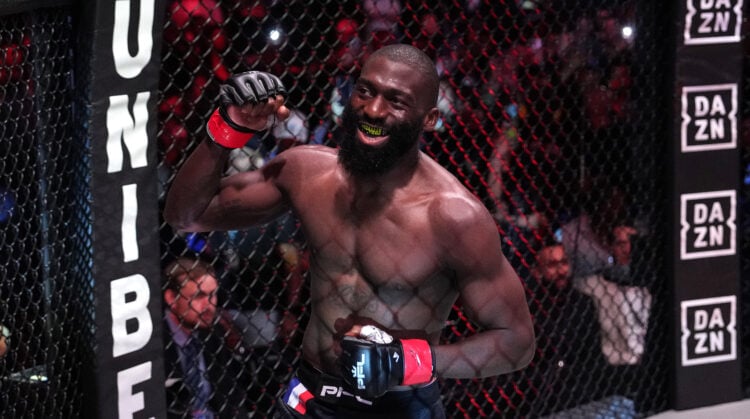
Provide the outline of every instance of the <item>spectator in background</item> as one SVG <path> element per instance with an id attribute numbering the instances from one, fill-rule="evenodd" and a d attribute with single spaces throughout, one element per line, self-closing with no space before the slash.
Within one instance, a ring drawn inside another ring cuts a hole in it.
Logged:
<path id="1" fill-rule="evenodd" d="M 437 107 L 440 113 L 440 118 L 435 128 L 435 131 L 442 132 L 446 129 L 446 126 L 455 122 L 455 117 L 460 111 L 460 104 L 454 88 L 448 80 L 441 78 L 439 86 L 438 100 Z"/>
<path id="2" fill-rule="evenodd" d="M 11 344 L 11 334 L 10 330 L 5 323 L 9 320 L 8 315 L 2 317 L 2 323 L 0 323 L 0 380 L 2 380 L 3 385 L 2 394 L 0 394 L 0 409 L 4 408 L 7 404 L 9 399 L 18 398 L 18 395 L 11 386 L 6 386 L 5 381 L 7 374 L 12 373 L 14 364 L 13 355 L 15 351 Z M 2 310 L 8 313 L 8 308 L 4 300 Z M 2 296 L 2 291 L 0 291 L 0 296 Z M 12 348 L 14 352 L 10 352 Z"/>
<path id="3" fill-rule="evenodd" d="M 632 44 L 632 37 L 623 36 L 622 28 L 623 24 L 614 9 L 602 8 L 598 8 L 594 16 L 594 29 L 599 46 L 593 51 L 601 54 L 601 65 L 605 68 L 610 68 L 614 61 L 625 55 L 629 55 Z M 626 11 L 620 11 L 621 13 Z"/>
<path id="4" fill-rule="evenodd" d="M 273 128 L 272 133 L 275 142 L 275 146 L 272 151 L 269 159 L 289 148 L 299 145 L 308 143 L 310 139 L 307 117 L 304 113 L 299 110 L 295 109 L 290 111 L 290 115 L 286 120 L 278 122 Z"/>
<path id="5" fill-rule="evenodd" d="M 455 108 L 460 109 L 455 116 L 455 123 L 444 133 L 446 145 L 443 147 L 457 147 L 456 151 L 450 153 L 450 160 L 447 166 L 456 176 L 470 186 L 471 190 L 491 211 L 493 210 L 491 200 L 485 179 L 491 179 L 490 164 L 494 148 L 492 137 L 496 130 L 493 124 L 493 118 L 488 117 L 487 107 L 483 105 L 477 96 L 460 92 L 456 95 L 462 99 Z"/>
<path id="6" fill-rule="evenodd" d="M 349 72 L 357 66 L 358 58 L 363 49 L 363 42 L 359 35 L 360 29 L 360 25 L 355 19 L 348 17 L 339 19 L 336 23 L 335 28 L 336 35 L 334 51 L 331 57 L 330 67 L 335 68 L 344 72 Z"/>
<path id="7" fill-rule="evenodd" d="M 414 10 L 408 7 L 406 12 L 402 17 L 406 41 L 424 52 L 434 60 L 437 58 L 438 52 L 445 42 L 445 38 L 444 34 L 452 32 L 446 27 L 441 27 L 440 15 L 445 15 L 443 8 L 438 5 L 434 5 L 426 11 L 422 10 Z"/>
<path id="8" fill-rule="evenodd" d="M 339 45 L 333 55 L 334 62 L 332 64 L 333 74 L 333 78 L 332 82 L 333 88 L 329 96 L 330 111 L 333 117 L 333 121 L 336 126 L 340 125 L 343 111 L 345 105 L 348 101 L 352 93 L 355 79 L 358 72 L 358 59 L 364 51 L 364 46 L 359 34 L 359 23 L 350 18 L 343 18 L 338 21 L 335 27 L 337 36 L 336 43 Z"/>
<path id="9" fill-rule="evenodd" d="M 359 60 L 365 52 L 365 44 L 363 39 L 360 35 L 361 24 L 353 18 L 348 17 L 337 20 L 335 27 L 336 37 L 334 41 L 336 47 L 327 65 L 331 69 L 332 77 L 329 82 L 332 87 L 327 96 L 328 100 L 326 112 L 330 114 L 330 119 L 323 119 L 315 128 L 311 142 L 315 144 L 328 144 L 330 139 L 335 145 L 338 141 L 335 137 L 341 124 L 341 119 L 345 105 L 348 101 L 353 91 L 354 85 L 359 72 Z"/>
<path id="10" fill-rule="evenodd" d="M 247 351 L 243 344 L 240 332 L 234 328 L 231 321 L 217 306 L 218 283 L 213 268 L 207 263 L 197 259 L 183 257 L 172 262 L 164 270 L 166 284 L 163 295 L 165 306 L 165 356 L 167 407 L 169 417 L 217 418 L 222 417 L 232 418 L 248 416 L 249 395 L 244 393 L 248 383 L 245 369 Z"/>
<path id="11" fill-rule="evenodd" d="M 225 80 L 229 74 L 231 51 L 230 40 L 225 30 L 228 21 L 225 13 L 216 0 L 171 0 L 167 5 L 163 35 L 160 96 L 158 107 L 159 116 L 158 149 L 160 160 L 165 163 L 158 166 L 159 186 L 166 185 L 176 166 L 189 150 L 192 145 L 193 133 L 202 132 L 205 125 L 205 117 L 210 108 L 205 106 L 213 99 L 212 89 L 219 87 L 215 83 Z M 190 104 L 190 111 L 186 111 L 185 104 Z M 172 233 L 167 229 L 163 228 L 165 234 Z"/>
<path id="12" fill-rule="evenodd" d="M 161 100 L 158 106 L 158 121 L 160 128 L 158 133 L 160 160 L 163 164 L 158 166 L 158 170 L 160 181 L 160 185 L 165 185 L 189 146 L 191 138 L 185 124 L 187 113 L 181 96 L 177 94 L 171 94 Z"/>
<path id="13" fill-rule="evenodd" d="M 164 36 L 165 43 L 169 45 L 180 55 L 178 58 L 187 71 L 192 71 L 194 75 L 199 72 L 207 76 L 215 77 L 222 81 L 226 80 L 229 76 L 229 72 L 224 63 L 222 54 L 229 47 L 229 40 L 222 31 L 225 24 L 225 14 L 216 0 L 175 0 L 168 5 L 168 23 L 165 27 Z"/>
<path id="14" fill-rule="evenodd" d="M 584 212 L 561 227 L 561 239 L 567 254 L 573 261 L 573 281 L 576 289 L 592 298 L 597 306 L 599 323 L 602 330 L 601 350 L 611 365 L 630 365 L 639 363 L 645 347 L 645 338 L 651 304 L 651 295 L 648 289 L 638 285 L 645 281 L 634 276 L 631 267 L 633 263 L 631 240 L 638 232 L 625 219 L 625 194 L 620 188 L 604 182 L 594 182 L 588 192 L 591 199 L 587 201 Z"/>
<path id="15" fill-rule="evenodd" d="M 193 133 L 202 131 L 205 123 L 205 116 L 210 110 L 209 102 L 213 100 L 212 90 L 218 90 L 218 83 L 227 79 L 232 63 L 228 62 L 231 57 L 230 40 L 225 31 L 227 21 L 225 12 L 219 5 L 217 0 L 173 0 L 168 4 L 163 35 L 162 72 L 162 90 L 167 107 L 179 103 L 189 103 L 191 108 L 189 113 L 170 122 L 163 130 L 162 142 L 176 140 L 178 146 L 180 138 L 173 139 L 168 137 L 175 135 L 181 136 L 180 129 Z M 174 147 L 171 154 L 179 154 L 182 150 Z"/>
<path id="16" fill-rule="evenodd" d="M 0 358 L 4 358 L 8 351 L 10 346 L 9 343 L 10 336 L 10 332 L 8 328 L 4 325 L 0 323 Z"/>
<path id="17" fill-rule="evenodd" d="M 537 356 L 525 374 L 531 377 L 539 396 L 527 392 L 530 410 L 529 417 L 538 417 L 548 413 L 551 406 L 555 410 L 566 409 L 603 397 L 601 386 L 593 384 L 601 375 L 605 362 L 598 348 L 599 332 L 596 322 L 596 309 L 591 299 L 573 288 L 570 264 L 564 248 L 559 242 L 547 241 L 538 248 L 532 270 L 532 282 L 526 285 L 532 290 L 532 298 L 529 304 L 534 319 L 537 339 Z M 589 383 L 581 382 L 584 370 Z"/>
<path id="18" fill-rule="evenodd" d="M 614 184 L 608 176 L 593 176 L 588 178 L 582 188 L 583 195 L 589 198 L 579 203 L 580 207 L 578 215 L 560 228 L 561 240 L 573 264 L 573 276 L 576 280 L 589 275 L 606 272 L 607 277 L 623 281 L 626 272 L 625 265 L 614 265 L 608 238 L 616 228 L 629 228 L 627 209 L 627 196 L 622 188 Z"/>
<path id="19" fill-rule="evenodd" d="M 366 15 L 366 34 L 365 38 L 369 51 L 374 51 L 384 46 L 396 42 L 401 36 L 402 30 L 400 26 L 400 20 L 403 10 L 403 6 L 401 0 L 362 0 L 362 7 Z"/>

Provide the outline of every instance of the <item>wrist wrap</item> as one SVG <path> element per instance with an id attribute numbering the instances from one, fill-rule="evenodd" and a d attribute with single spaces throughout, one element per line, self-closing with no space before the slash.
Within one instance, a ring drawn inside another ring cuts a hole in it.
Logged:
<path id="1" fill-rule="evenodd" d="M 403 385 L 411 385 L 429 383 L 434 377 L 434 357 L 432 349 L 427 341 L 420 339 L 405 339 L 400 341 L 403 349 L 404 367 Z"/>
<path id="2" fill-rule="evenodd" d="M 228 149 L 234 149 L 243 147 L 252 136 L 255 131 L 242 127 L 229 120 L 228 116 L 224 116 L 224 112 L 217 108 L 212 114 L 207 123 L 207 131 L 212 141 L 216 144 Z"/>

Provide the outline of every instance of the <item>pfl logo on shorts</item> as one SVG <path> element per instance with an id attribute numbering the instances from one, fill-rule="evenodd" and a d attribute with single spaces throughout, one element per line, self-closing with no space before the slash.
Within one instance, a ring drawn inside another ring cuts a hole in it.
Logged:
<path id="1" fill-rule="evenodd" d="M 323 385 L 321 388 L 320 395 L 321 397 L 332 396 L 336 398 L 340 398 L 343 392 L 343 388 L 340 386 Z"/>
<path id="2" fill-rule="evenodd" d="M 736 332 L 736 295 L 681 301 L 681 366 L 688 366 L 736 360 L 737 355 Z"/>
<path id="3" fill-rule="evenodd" d="M 685 20 L 684 41 L 686 45 L 739 42 L 742 17 L 742 6 L 743 0 L 686 0 L 687 11 Z"/>
<path id="4" fill-rule="evenodd" d="M 737 123 L 738 100 L 737 95 L 737 84 L 717 84 L 719 85 L 687 86 L 683 87 L 681 97 L 681 152 L 690 152 L 736 148 L 738 132 Z"/>
<path id="5" fill-rule="evenodd" d="M 680 242 L 681 260 L 707 258 L 735 254 L 736 248 L 736 194 L 735 190 L 718 191 L 686 194 L 681 195 L 680 219 L 681 223 Z"/>

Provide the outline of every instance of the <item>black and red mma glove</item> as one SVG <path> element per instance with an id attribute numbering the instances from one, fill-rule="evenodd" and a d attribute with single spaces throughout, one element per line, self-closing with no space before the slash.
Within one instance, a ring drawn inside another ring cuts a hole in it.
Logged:
<path id="1" fill-rule="evenodd" d="M 395 339 L 383 331 L 373 326 L 363 326 L 360 338 L 348 336 L 344 337 L 341 343 L 342 353 L 339 359 L 339 366 L 348 390 L 366 399 L 373 399 L 381 396 L 387 391 L 397 386 L 406 386 L 424 384 L 428 383 L 435 379 L 436 374 L 433 350 L 427 341 L 422 339 Z"/>
<path id="2" fill-rule="evenodd" d="M 229 149 L 239 148 L 245 145 L 256 131 L 242 126 L 232 121 L 227 112 L 228 105 L 241 106 L 249 103 L 254 104 L 265 102 L 268 98 L 286 94 L 286 90 L 281 81 L 278 77 L 269 73 L 254 71 L 250 71 L 235 75 L 227 79 L 220 89 L 220 105 L 211 116 L 207 124 L 207 129 L 209 136 L 214 143 Z"/>

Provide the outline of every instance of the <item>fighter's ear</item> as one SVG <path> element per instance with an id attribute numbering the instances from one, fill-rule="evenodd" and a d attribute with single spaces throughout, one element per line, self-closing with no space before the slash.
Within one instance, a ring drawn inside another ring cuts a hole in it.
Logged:
<path id="1" fill-rule="evenodd" d="M 430 131 L 434 131 L 435 127 L 438 122 L 440 117 L 440 111 L 435 107 L 430 109 L 427 113 L 424 118 L 423 125 L 423 130 L 428 132 Z"/>

